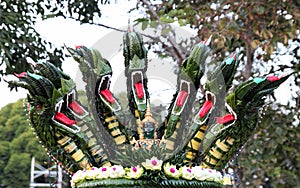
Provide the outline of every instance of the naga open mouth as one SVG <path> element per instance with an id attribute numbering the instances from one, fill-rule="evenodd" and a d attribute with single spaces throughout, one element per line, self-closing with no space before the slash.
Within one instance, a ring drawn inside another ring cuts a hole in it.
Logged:
<path id="1" fill-rule="evenodd" d="M 135 100 L 137 104 L 145 104 L 146 101 L 145 92 L 143 81 L 143 75 L 141 71 L 134 71 L 133 73 L 132 71 L 131 77 L 132 85 L 132 89 Z"/>
<path id="2" fill-rule="evenodd" d="M 205 101 L 197 114 L 194 119 L 194 122 L 201 125 L 205 123 L 210 115 L 214 107 L 216 101 L 215 100 L 215 95 L 212 93 L 208 91 L 207 90 L 205 94 L 206 100 L 207 101 Z"/>
<path id="3" fill-rule="evenodd" d="M 221 117 L 216 117 L 216 119 L 217 123 L 226 125 L 226 127 L 228 127 L 235 123 L 236 119 L 237 119 L 237 115 L 236 114 L 230 106 L 226 103 L 225 104 L 226 109 L 229 113 Z"/>
<path id="4" fill-rule="evenodd" d="M 104 75 L 106 76 L 102 76 L 102 77 L 99 84 L 98 89 L 98 94 L 101 100 L 110 108 L 114 111 L 122 110 L 121 109 L 121 107 L 109 89 L 111 81 L 111 75 Z"/>
<path id="5" fill-rule="evenodd" d="M 76 99 L 77 97 L 76 98 L 76 93 L 75 89 L 72 89 L 71 92 L 70 91 L 67 95 L 66 103 L 67 101 L 67 107 L 74 116 L 76 116 L 76 117 L 81 119 L 88 115 L 88 112 L 78 103 Z"/>
<path id="6" fill-rule="evenodd" d="M 52 120 L 55 124 L 63 129 L 64 129 L 75 134 L 76 132 L 77 134 L 80 130 L 80 126 L 79 128 L 76 124 L 76 121 L 72 119 L 70 119 L 67 115 L 62 112 L 61 111 L 62 105 L 65 103 L 63 102 L 65 101 L 61 100 L 56 103 L 55 108 L 56 113 L 53 115 Z"/>
<path id="7" fill-rule="evenodd" d="M 235 123 L 237 119 L 237 115 L 230 106 L 226 103 L 225 102 L 226 111 L 229 113 L 221 117 L 216 117 L 216 119 L 217 125 L 212 128 L 211 131 L 215 136 L 224 130 L 228 128 L 234 124 L 236 124 Z"/>
<path id="8" fill-rule="evenodd" d="M 181 80 L 179 93 L 178 94 L 176 99 L 175 104 L 172 110 L 172 113 L 175 115 L 177 115 L 181 114 L 182 110 L 183 110 L 185 105 L 186 105 L 187 100 L 190 93 L 190 82 L 183 80 Z"/>

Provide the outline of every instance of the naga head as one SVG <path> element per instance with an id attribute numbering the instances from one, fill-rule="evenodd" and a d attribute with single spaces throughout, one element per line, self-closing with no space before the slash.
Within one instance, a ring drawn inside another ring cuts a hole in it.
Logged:
<path id="1" fill-rule="evenodd" d="M 9 81 L 9 87 L 13 88 L 21 87 L 25 89 L 29 92 L 28 101 L 31 105 L 37 112 L 42 113 L 44 109 L 49 108 L 55 104 L 56 104 L 57 100 L 63 97 L 68 93 L 74 89 L 75 85 L 74 81 L 67 75 L 62 72 L 61 70 L 50 63 L 46 62 L 39 62 L 35 64 L 34 69 L 30 72 L 24 72 L 17 74 L 18 73 L 13 74 L 19 79 L 15 81 Z"/>
<path id="2" fill-rule="evenodd" d="M 112 70 L 110 65 L 107 60 L 103 58 L 99 51 L 94 49 L 90 49 L 84 46 L 76 46 L 76 48 L 75 49 L 67 47 L 67 48 L 69 52 L 76 61 L 79 62 L 80 69 L 83 73 L 83 75 L 90 72 L 99 76 L 107 75 L 111 75 L 112 74 Z"/>
<path id="3" fill-rule="evenodd" d="M 145 47 L 144 46 L 142 37 L 140 33 L 134 32 L 126 32 L 123 37 L 123 55 L 125 59 L 125 65 L 126 69 L 138 69 L 146 70 L 147 66 L 147 51 Z"/>

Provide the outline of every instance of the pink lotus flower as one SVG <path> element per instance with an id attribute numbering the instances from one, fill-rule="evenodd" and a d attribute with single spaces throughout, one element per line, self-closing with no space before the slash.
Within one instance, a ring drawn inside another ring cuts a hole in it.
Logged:
<path id="1" fill-rule="evenodd" d="M 130 168 L 127 168 L 125 169 L 126 173 L 126 178 L 133 179 L 137 179 L 141 177 L 144 171 L 144 169 L 142 167 L 138 166 L 134 166 Z"/>
<path id="2" fill-rule="evenodd" d="M 161 168 L 163 161 L 158 159 L 156 158 L 158 157 L 153 157 L 150 159 L 146 159 L 146 162 L 143 162 L 142 165 L 146 168 L 144 169 L 155 170 L 161 170 Z"/>

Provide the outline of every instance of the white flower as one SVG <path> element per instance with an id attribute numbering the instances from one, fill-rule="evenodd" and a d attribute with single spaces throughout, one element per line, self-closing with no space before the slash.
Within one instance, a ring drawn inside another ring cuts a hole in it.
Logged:
<path id="1" fill-rule="evenodd" d="M 223 185 L 232 185 L 231 176 L 228 174 L 226 174 L 223 178 Z"/>
<path id="2" fill-rule="evenodd" d="M 112 178 L 119 178 L 124 176 L 125 175 L 125 171 L 123 167 L 120 165 L 113 165 L 115 166 L 111 166 L 109 169 L 109 177 Z"/>
<path id="3" fill-rule="evenodd" d="M 98 168 L 92 167 L 94 168 L 92 168 L 89 170 L 84 171 L 85 179 L 90 180 L 96 179 L 96 178 L 98 175 Z"/>
<path id="4" fill-rule="evenodd" d="M 223 181 L 223 177 L 221 173 L 222 172 L 216 171 L 216 173 L 214 179 L 217 183 L 218 182 L 223 183 L 224 179 Z"/>
<path id="5" fill-rule="evenodd" d="M 221 172 L 217 171 L 213 169 L 211 169 L 203 168 L 199 166 L 196 166 L 192 168 L 193 174 L 195 175 L 195 179 L 202 181 L 206 180 L 207 181 L 214 181 L 222 183 L 223 182 L 223 178 Z"/>
<path id="6" fill-rule="evenodd" d="M 143 162 L 142 164 L 146 169 L 155 170 L 161 170 L 161 167 L 163 162 L 162 160 L 158 160 L 157 157 L 153 157 L 150 159 L 146 159 L 146 162 Z"/>
<path id="7" fill-rule="evenodd" d="M 133 179 L 137 179 L 141 177 L 144 171 L 144 169 L 142 167 L 138 166 L 134 166 L 130 168 L 127 168 L 125 169 L 126 173 L 126 178 Z"/>
<path id="8" fill-rule="evenodd" d="M 177 169 L 175 165 L 170 165 L 168 162 L 165 166 L 164 164 L 164 171 L 167 176 L 172 178 L 179 179 L 179 178 L 181 174 L 182 173 L 178 170 Z"/>
<path id="9" fill-rule="evenodd" d="M 100 169 L 99 167 L 97 179 L 104 179 L 108 178 L 110 173 L 109 170 L 110 167 L 101 167 Z"/>
<path id="10" fill-rule="evenodd" d="M 182 174 L 182 178 L 188 180 L 192 180 L 194 177 L 194 175 L 191 168 L 186 166 L 184 166 L 180 168 L 181 174 Z"/>
<path id="11" fill-rule="evenodd" d="M 71 186 L 74 187 L 77 182 L 81 182 L 80 181 L 85 179 L 84 172 L 85 171 L 79 170 L 72 176 L 71 182 Z"/>
<path id="12" fill-rule="evenodd" d="M 205 172 L 203 168 L 199 166 L 196 166 L 192 168 L 192 172 L 194 175 L 195 179 L 202 181 L 206 180 L 206 176 Z"/>
<path id="13" fill-rule="evenodd" d="M 214 181 L 216 174 L 217 171 L 212 169 L 204 169 L 205 177 L 206 175 L 206 180 L 210 181 Z"/>

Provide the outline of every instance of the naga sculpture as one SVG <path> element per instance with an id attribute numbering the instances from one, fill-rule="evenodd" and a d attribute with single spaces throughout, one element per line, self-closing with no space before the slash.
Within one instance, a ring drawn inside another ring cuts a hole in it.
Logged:
<path id="1" fill-rule="evenodd" d="M 110 64 L 96 49 L 90 49 L 84 46 L 78 46 L 74 49 L 68 48 L 69 52 L 78 63 L 86 84 L 85 88 L 89 105 L 85 108 L 78 100 L 76 86 L 72 79 L 61 70 L 50 63 L 43 61 L 37 62 L 31 70 L 15 75 L 19 80 L 9 82 L 10 87 L 21 87 L 28 90 L 28 113 L 31 125 L 50 156 L 60 164 L 69 173 L 73 175 L 72 182 L 73 187 L 92 187 L 101 186 L 105 187 L 140 186 L 167 187 L 221 187 L 223 180 L 222 170 L 248 139 L 256 127 L 259 116 L 259 109 L 264 105 L 264 97 L 269 94 L 287 79 L 289 75 L 280 76 L 270 75 L 265 77 L 250 79 L 232 90 L 231 86 L 239 61 L 239 54 L 234 53 L 224 60 L 207 79 L 205 86 L 205 92 L 200 100 L 197 96 L 201 79 L 205 73 L 206 59 L 210 54 L 209 40 L 195 45 L 187 59 L 182 64 L 178 75 L 176 92 L 170 105 L 164 122 L 159 124 L 151 113 L 150 104 L 150 97 L 147 87 L 147 52 L 140 34 L 133 31 L 129 31 L 124 34 L 123 41 L 123 52 L 129 109 L 133 116 L 129 119 L 124 115 L 122 107 L 110 90 L 112 71 Z"/>

